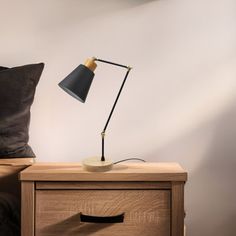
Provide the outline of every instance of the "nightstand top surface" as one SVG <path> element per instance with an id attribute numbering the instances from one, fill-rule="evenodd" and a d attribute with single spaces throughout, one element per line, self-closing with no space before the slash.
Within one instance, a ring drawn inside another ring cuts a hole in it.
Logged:
<path id="1" fill-rule="evenodd" d="M 161 163 L 163 162 L 155 163 L 147 162 L 145 163 L 130 163 L 116 164 L 111 171 L 103 172 L 88 172 L 83 169 L 81 163 L 38 163 L 34 164 L 26 169 L 20 173 L 20 180 L 25 181 L 187 181 L 187 173 L 179 164 L 175 163 Z"/>

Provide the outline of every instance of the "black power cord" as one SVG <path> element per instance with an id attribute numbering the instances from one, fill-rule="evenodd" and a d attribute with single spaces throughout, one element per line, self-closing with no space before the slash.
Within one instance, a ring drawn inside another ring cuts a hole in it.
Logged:
<path id="1" fill-rule="evenodd" d="M 144 162 L 147 162 L 145 160 L 138 158 L 127 158 L 129 159 L 124 159 L 113 163 L 113 164 L 117 164 L 123 162 L 132 160 L 136 160 Z"/>

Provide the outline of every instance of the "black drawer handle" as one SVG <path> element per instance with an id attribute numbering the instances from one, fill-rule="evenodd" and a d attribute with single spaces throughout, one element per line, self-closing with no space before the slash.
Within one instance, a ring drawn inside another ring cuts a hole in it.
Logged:
<path id="1" fill-rule="evenodd" d="M 85 215 L 81 213 L 80 214 L 80 218 L 81 222 L 99 223 L 120 223 L 124 222 L 124 215 L 125 213 L 120 214 L 115 216 L 95 216 Z"/>

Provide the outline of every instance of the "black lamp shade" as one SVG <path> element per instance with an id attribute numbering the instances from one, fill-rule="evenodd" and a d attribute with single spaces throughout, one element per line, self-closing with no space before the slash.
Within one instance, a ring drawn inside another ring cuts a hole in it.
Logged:
<path id="1" fill-rule="evenodd" d="M 63 80 L 58 84 L 62 89 L 75 98 L 84 103 L 86 99 L 88 93 L 94 76 L 94 72 L 84 65 L 81 64 L 75 69 Z"/>

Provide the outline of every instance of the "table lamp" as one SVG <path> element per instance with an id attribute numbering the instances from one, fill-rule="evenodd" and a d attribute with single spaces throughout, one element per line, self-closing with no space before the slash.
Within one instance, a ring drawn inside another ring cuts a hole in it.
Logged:
<path id="1" fill-rule="evenodd" d="M 106 171 L 111 170 L 113 166 L 113 162 L 105 158 L 104 151 L 104 141 L 106 130 L 115 108 L 129 73 L 132 67 L 123 65 L 93 57 L 86 60 L 84 64 L 81 64 L 76 68 L 63 80 L 58 84 L 63 90 L 81 102 L 85 103 L 87 95 L 89 91 L 94 76 L 94 72 L 97 66 L 96 62 L 106 63 L 111 65 L 125 68 L 127 70 L 124 78 L 116 98 L 109 115 L 104 127 L 101 133 L 102 143 L 102 153 L 101 157 L 96 157 L 86 158 L 83 162 L 83 166 L 85 170 L 95 172 L 102 172 Z"/>

